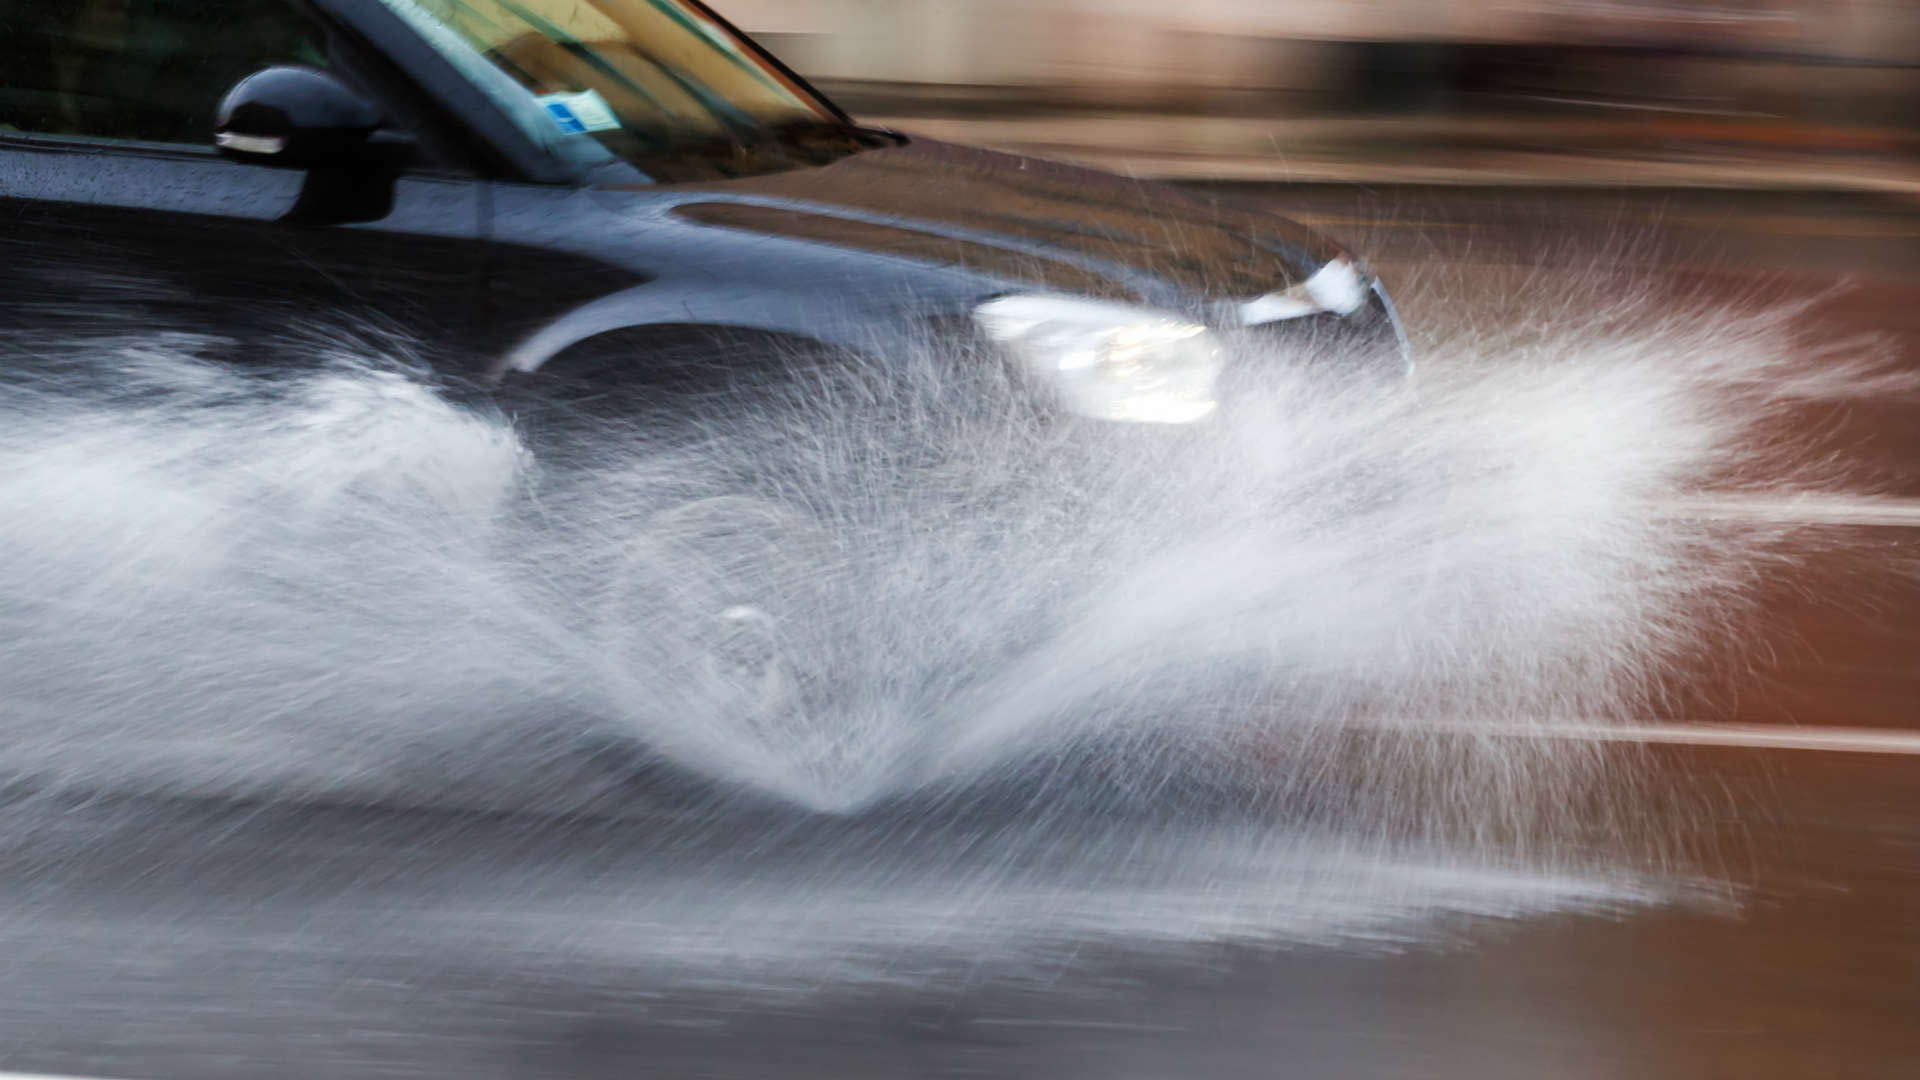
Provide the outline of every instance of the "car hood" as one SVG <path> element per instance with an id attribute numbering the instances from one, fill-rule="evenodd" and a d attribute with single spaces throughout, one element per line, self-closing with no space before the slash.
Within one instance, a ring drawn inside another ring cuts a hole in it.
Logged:
<path id="1" fill-rule="evenodd" d="M 1296 285 L 1343 250 L 1296 222 L 1228 207 L 1173 188 L 1049 162 L 913 138 L 899 145 L 852 155 L 823 166 L 724 181 L 662 186 L 651 190 L 678 195 L 672 213 L 687 222 L 826 244 L 960 269 L 1015 283 L 1112 298 L 1161 303 L 1252 298 Z"/>

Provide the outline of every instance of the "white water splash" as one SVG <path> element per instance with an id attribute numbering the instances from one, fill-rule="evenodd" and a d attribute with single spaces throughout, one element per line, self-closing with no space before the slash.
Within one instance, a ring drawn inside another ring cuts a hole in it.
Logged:
<path id="1" fill-rule="evenodd" d="M 336 349 L 304 373 L 267 380 L 199 360 L 189 336 L 98 342 L 58 372 L 9 377 L 0 391 L 0 724 L 16 779 L 93 788 L 574 809 L 618 803 L 626 776 L 592 755 L 611 743 L 736 789 L 836 812 L 929 795 L 952 801 L 1004 781 L 1058 800 L 1170 805 L 1229 796 L 1334 822 L 1345 816 L 1512 837 L 1544 810 L 1578 805 L 1596 756 L 1491 737 L 1353 734 L 1370 715 L 1475 717 L 1498 729 L 1625 714 L 1649 678 L 1734 599 L 1755 548 L 1670 513 L 1674 500 L 1743 475 L 1758 428 L 1800 400 L 1871 390 L 1858 365 L 1810 363 L 1778 317 L 1581 325 L 1521 339 L 1434 342 L 1412 387 L 1339 377 L 1324 356 L 1248 355 L 1254 391 L 1219 421 L 1187 432 L 1044 422 L 980 359 L 923 355 L 807 379 L 702 421 L 607 428 L 546 461 L 497 410 L 457 405 L 385 357 Z"/>

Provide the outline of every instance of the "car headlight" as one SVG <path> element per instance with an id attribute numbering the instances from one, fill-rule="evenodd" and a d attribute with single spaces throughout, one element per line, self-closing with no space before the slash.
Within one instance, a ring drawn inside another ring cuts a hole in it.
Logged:
<path id="1" fill-rule="evenodd" d="M 1206 327 L 1176 315 L 1121 303 L 1050 294 L 1018 294 L 989 301 L 974 309 L 974 319 L 985 335 L 1011 352 L 1028 374 L 1051 389 L 1063 406 L 1076 413 L 1105 420 L 1175 424 L 1199 421 L 1217 408 L 1216 388 L 1224 363 L 1218 341 Z"/>

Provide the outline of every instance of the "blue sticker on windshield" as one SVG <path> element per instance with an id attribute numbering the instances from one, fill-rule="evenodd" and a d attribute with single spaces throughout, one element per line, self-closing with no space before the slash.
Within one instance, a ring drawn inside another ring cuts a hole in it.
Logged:
<path id="1" fill-rule="evenodd" d="M 562 131 L 571 134 L 585 132 L 585 127 L 565 104 L 557 102 L 548 102 L 545 107 L 554 118 Z"/>
<path id="2" fill-rule="evenodd" d="M 621 126 L 610 106 L 596 91 L 590 89 L 576 93 L 560 93 L 541 96 L 536 99 L 554 120 L 563 133 L 578 134 L 615 129 Z"/>

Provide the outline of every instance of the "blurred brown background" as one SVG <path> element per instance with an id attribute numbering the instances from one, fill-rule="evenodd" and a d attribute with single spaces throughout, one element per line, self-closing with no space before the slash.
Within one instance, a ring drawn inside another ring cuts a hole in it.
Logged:
<path id="1" fill-rule="evenodd" d="M 1146 175 L 1262 179 L 1479 182 L 1566 181 L 1920 190 L 1920 2 L 1887 0 L 718 0 L 721 11 L 863 117 L 934 135 L 1085 160 Z"/>

